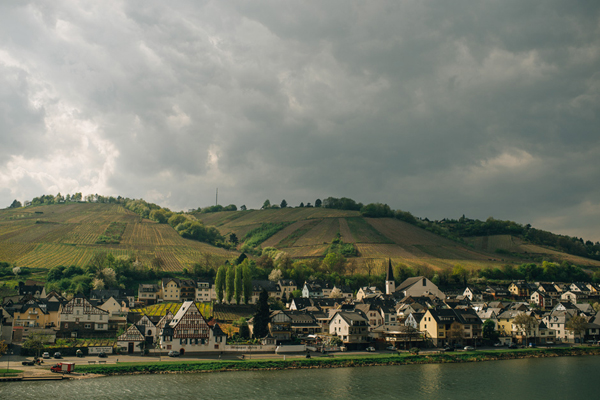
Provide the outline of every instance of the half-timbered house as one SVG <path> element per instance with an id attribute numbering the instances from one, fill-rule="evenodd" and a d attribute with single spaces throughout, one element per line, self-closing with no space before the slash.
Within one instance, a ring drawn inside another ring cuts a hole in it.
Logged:
<path id="1" fill-rule="evenodd" d="M 62 309 L 59 316 L 60 326 L 59 334 L 63 337 L 90 337 L 105 336 L 108 332 L 108 325 L 110 312 L 101 309 L 93 305 L 82 295 L 78 294 L 70 301 L 65 304 Z"/>
<path id="2" fill-rule="evenodd" d="M 220 351 L 224 350 L 226 340 L 224 336 L 219 335 L 215 335 L 214 329 L 207 323 L 202 314 L 193 301 L 186 301 L 169 322 L 165 322 L 160 334 L 161 348 L 168 351 L 173 350 L 178 351 L 182 355 L 188 352 L 196 353 L 199 352 Z"/>

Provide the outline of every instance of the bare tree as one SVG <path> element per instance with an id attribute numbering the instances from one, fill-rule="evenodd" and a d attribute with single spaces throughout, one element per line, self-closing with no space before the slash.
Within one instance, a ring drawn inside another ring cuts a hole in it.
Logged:
<path id="1" fill-rule="evenodd" d="M 537 319 L 533 316 L 525 313 L 520 313 L 514 318 L 513 323 L 517 329 L 524 337 L 524 344 L 528 343 L 527 342 L 528 335 L 531 330 L 535 328 L 538 323 Z"/>
<path id="2" fill-rule="evenodd" d="M 565 323 L 565 329 L 570 332 L 574 335 L 574 337 L 578 335 L 581 336 L 581 332 L 585 332 L 588 322 L 584 316 L 580 315 L 574 315 L 570 320 Z"/>

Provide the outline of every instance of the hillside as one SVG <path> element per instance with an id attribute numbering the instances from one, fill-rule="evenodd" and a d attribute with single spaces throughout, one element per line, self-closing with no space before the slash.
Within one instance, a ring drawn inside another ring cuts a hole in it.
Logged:
<path id="1" fill-rule="evenodd" d="M 280 228 L 277 232 L 262 242 L 261 247 L 273 247 L 285 251 L 295 258 L 324 257 L 331 243 L 339 233 L 341 240 L 345 243 L 352 243 L 358 251 L 358 259 L 362 261 L 370 259 L 375 260 L 378 264 L 387 258 L 410 266 L 427 265 L 435 269 L 453 266 L 459 264 L 475 268 L 530 262 L 541 258 L 554 261 L 565 260 L 583 266 L 600 266 L 600 262 L 586 258 L 574 256 L 520 242 L 518 250 L 514 248 L 501 252 L 495 251 L 502 247 L 484 246 L 472 238 L 467 245 L 450 240 L 418 227 L 394 218 L 363 218 L 359 212 L 320 208 L 288 208 L 282 209 L 256 210 L 194 214 L 196 218 L 207 224 L 214 224 L 222 235 L 227 236 L 233 232 L 242 243 L 244 236 L 266 224 Z"/>
<path id="2" fill-rule="evenodd" d="M 526 243 L 520 239 L 506 235 L 466 238 L 467 244 L 458 243 L 394 218 L 363 218 L 359 212 L 321 208 L 287 208 L 280 209 L 195 213 L 191 215 L 206 225 L 214 225 L 225 238 L 234 232 L 240 241 L 238 250 L 242 248 L 245 235 L 251 234 L 254 245 L 261 248 L 272 247 L 285 251 L 293 258 L 317 258 L 325 256 L 333 240 L 337 237 L 356 249 L 357 256 L 353 258 L 359 268 L 367 260 L 373 260 L 378 267 L 386 258 L 411 266 L 427 265 L 435 269 L 450 267 L 459 264 L 472 268 L 491 267 L 543 260 L 566 261 L 583 266 L 600 266 L 600 262 L 559 252 L 552 249 Z M 72 265 L 85 266 L 97 252 L 109 252 L 115 255 L 133 255 L 146 266 L 158 260 L 166 271 L 179 271 L 196 262 L 204 263 L 209 257 L 215 265 L 238 256 L 240 251 L 230 251 L 193 240 L 183 239 L 169 224 L 162 224 L 143 218 L 119 204 L 81 203 L 69 203 L 0 210 L 0 261 L 15 263 L 20 267 L 49 268 L 59 265 Z"/>
<path id="3" fill-rule="evenodd" d="M 239 253 L 226 250 L 195 241 L 184 239 L 169 225 L 161 224 L 145 219 L 117 204 L 78 203 L 62 204 L 0 210 L 0 261 L 15 263 L 20 267 L 49 268 L 59 265 L 72 265 L 85 266 L 96 253 L 105 251 L 116 255 L 135 255 L 141 263 L 148 265 L 156 259 L 160 261 L 164 270 L 177 271 L 190 264 L 202 261 L 208 254 L 218 264 L 229 258 L 236 257 Z M 97 243 L 102 236 L 121 233 L 119 243 Z"/>

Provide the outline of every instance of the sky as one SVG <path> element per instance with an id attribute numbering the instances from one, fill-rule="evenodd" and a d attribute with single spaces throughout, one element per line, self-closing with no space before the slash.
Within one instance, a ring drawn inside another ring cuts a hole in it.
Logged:
<path id="1" fill-rule="evenodd" d="M 220 204 L 260 208 L 266 198 L 278 205 L 283 198 L 292 206 L 330 197 L 349 197 L 363 203 L 378 202 L 431 219 L 467 217 L 485 219 L 491 216 L 599 242 L 600 236 L 600 2 L 540 0 L 436 1 L 425 0 L 229 1 L 37 1 L 3 0 L 0 4 L 0 208 L 44 194 L 84 193 L 141 198 L 178 211 L 213 205 L 218 187 Z"/>

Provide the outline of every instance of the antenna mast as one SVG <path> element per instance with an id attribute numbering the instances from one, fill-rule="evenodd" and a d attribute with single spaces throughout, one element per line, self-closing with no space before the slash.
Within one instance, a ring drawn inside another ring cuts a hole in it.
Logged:
<path id="1" fill-rule="evenodd" d="M 216 201 L 215 205 L 218 205 L 218 188 L 216 188 Z"/>

